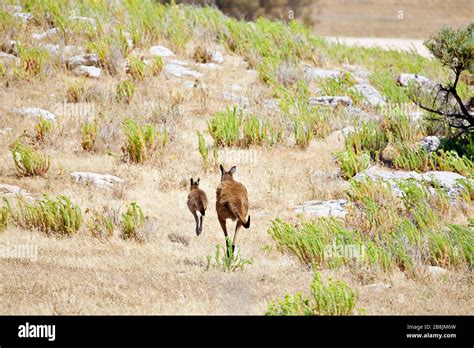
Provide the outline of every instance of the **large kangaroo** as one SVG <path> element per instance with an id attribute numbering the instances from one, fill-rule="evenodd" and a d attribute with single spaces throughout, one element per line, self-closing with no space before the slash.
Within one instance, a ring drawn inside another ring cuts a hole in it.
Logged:
<path id="1" fill-rule="evenodd" d="M 216 209 L 219 222 L 222 228 L 227 242 L 228 235 L 226 225 L 226 220 L 230 219 L 233 221 L 237 220 L 232 246 L 232 253 L 235 249 L 236 236 L 241 226 L 247 229 L 250 227 L 250 215 L 247 220 L 248 207 L 249 208 L 247 191 L 244 185 L 234 180 L 233 175 L 237 169 L 234 165 L 227 173 L 221 163 L 220 167 L 221 173 L 221 182 L 217 188 L 216 193 Z"/>
<path id="2" fill-rule="evenodd" d="M 193 215 L 195 219 L 196 225 L 196 233 L 198 237 L 201 234 L 202 230 L 203 217 L 205 216 L 205 212 L 208 206 L 208 202 L 206 194 L 203 190 L 199 189 L 199 184 L 200 180 L 198 177 L 197 181 L 193 181 L 193 177 L 190 180 L 190 192 L 188 196 L 187 205 L 189 209 Z M 199 219 L 197 214 L 198 210 L 200 214 Z"/>

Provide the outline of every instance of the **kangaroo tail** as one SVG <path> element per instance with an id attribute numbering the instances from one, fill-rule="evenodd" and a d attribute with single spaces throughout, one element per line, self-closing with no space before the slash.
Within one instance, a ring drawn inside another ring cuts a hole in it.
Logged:
<path id="1" fill-rule="evenodd" d="M 250 226 L 250 219 L 251 221 L 250 216 L 249 214 L 247 222 L 244 224 L 243 225 L 244 228 L 248 229 Z"/>
<path id="2" fill-rule="evenodd" d="M 199 210 L 202 216 L 205 216 L 205 210 L 206 209 L 202 208 Z"/>

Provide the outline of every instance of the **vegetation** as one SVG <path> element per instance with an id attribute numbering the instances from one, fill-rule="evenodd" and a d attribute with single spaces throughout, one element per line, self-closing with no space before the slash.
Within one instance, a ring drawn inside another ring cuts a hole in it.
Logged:
<path id="1" fill-rule="evenodd" d="M 60 195 L 53 199 L 46 196 L 42 199 L 34 201 L 31 204 L 22 198 L 18 198 L 16 208 L 13 214 L 13 219 L 20 227 L 28 229 L 37 229 L 46 233 L 64 236 L 68 236 L 72 235 L 78 231 L 82 222 L 82 213 L 80 208 L 69 200 L 68 196 Z"/>
<path id="2" fill-rule="evenodd" d="M 468 107 L 459 95 L 458 84 L 460 76 L 464 70 L 472 69 L 473 61 L 472 48 L 474 44 L 474 23 L 472 23 L 464 28 L 460 28 L 456 30 L 449 27 L 443 27 L 439 32 L 432 35 L 424 44 L 433 55 L 445 66 L 451 69 L 454 74 L 454 81 L 444 85 L 438 84 L 434 90 L 426 92 L 418 88 L 413 88 L 409 96 L 415 104 L 435 115 L 435 119 L 440 117 L 446 119 L 451 127 L 460 131 L 458 135 L 467 134 L 471 136 L 474 129 L 474 116 L 469 112 Z"/>
<path id="3" fill-rule="evenodd" d="M 127 207 L 126 212 L 121 214 L 120 226 L 121 232 L 120 237 L 125 240 L 132 239 L 138 241 L 144 241 L 146 237 L 144 233 L 145 217 L 141 207 L 135 202 L 131 202 Z"/>
<path id="4" fill-rule="evenodd" d="M 129 160 L 135 163 L 143 163 L 151 157 L 159 144 L 164 147 L 168 142 L 168 134 L 165 129 L 162 134 L 156 130 L 152 125 L 148 124 L 142 125 L 132 119 L 128 118 L 123 121 L 123 127 L 127 140 L 126 144 L 122 147 L 123 153 L 127 156 Z"/>
<path id="5" fill-rule="evenodd" d="M 97 138 L 98 126 L 98 122 L 99 121 L 95 120 L 92 122 L 84 122 L 81 127 L 81 145 L 84 151 L 92 151 L 94 150 Z"/>
<path id="6" fill-rule="evenodd" d="M 319 273 L 315 272 L 314 278 L 311 284 L 309 297 L 303 296 L 301 292 L 293 295 L 287 295 L 281 300 L 272 301 L 267 308 L 266 315 L 304 315 L 308 316 L 319 315 L 351 315 L 358 300 L 358 293 L 347 285 L 343 280 L 334 280 L 330 278 L 325 283 Z"/>
<path id="7" fill-rule="evenodd" d="M 130 80 L 126 80 L 117 84 L 116 91 L 116 98 L 119 102 L 123 102 L 129 104 L 130 104 L 132 100 L 135 93 L 135 87 L 134 83 Z"/>
<path id="8" fill-rule="evenodd" d="M 50 157 L 38 151 L 27 145 L 23 144 L 18 140 L 10 145 L 10 148 L 12 155 L 17 171 L 18 175 L 23 176 L 40 176 L 45 174 L 49 170 L 50 164 Z"/>
<path id="9" fill-rule="evenodd" d="M 35 124 L 36 140 L 41 143 L 44 142 L 45 139 L 48 134 L 51 133 L 53 126 L 53 122 L 50 120 L 44 118 L 41 115 L 39 121 Z"/>
<path id="10" fill-rule="evenodd" d="M 207 263 L 206 270 L 210 270 L 212 268 L 218 269 L 224 272 L 242 271 L 246 265 L 251 265 L 254 261 L 251 259 L 244 259 L 240 254 L 240 250 L 234 251 L 232 245 L 232 241 L 226 237 L 226 248 L 220 244 L 216 245 L 216 248 L 214 256 L 211 255 L 207 256 Z"/>

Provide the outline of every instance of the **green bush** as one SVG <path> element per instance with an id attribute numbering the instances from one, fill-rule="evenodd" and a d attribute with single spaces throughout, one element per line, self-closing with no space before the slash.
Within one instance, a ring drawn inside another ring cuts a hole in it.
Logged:
<path id="1" fill-rule="evenodd" d="M 124 103 L 130 104 L 132 100 L 135 93 L 135 84 L 130 80 L 126 80 L 117 84 L 116 91 L 116 97 L 117 101 L 122 102 L 126 102 Z"/>
<path id="2" fill-rule="evenodd" d="M 280 300 L 272 301 L 267 308 L 266 315 L 349 315 L 353 312 L 358 300 L 358 292 L 349 287 L 343 280 L 334 280 L 330 278 L 325 283 L 322 279 L 321 275 L 317 272 L 315 272 L 314 278 L 311 284 L 309 297 L 305 297 L 300 293 L 293 295 L 286 295 L 284 299 Z"/>
<path id="3" fill-rule="evenodd" d="M 156 130 L 152 125 L 148 124 L 142 125 L 132 119 L 128 118 L 123 121 L 123 127 L 127 140 L 126 144 L 122 147 L 123 153 L 127 156 L 129 160 L 135 163 L 143 163 L 151 157 L 156 150 L 158 143 L 162 146 L 166 146 L 169 140 L 167 131 L 165 129 L 162 134 Z"/>
<path id="4" fill-rule="evenodd" d="M 398 150 L 398 154 L 394 157 L 393 162 L 394 167 L 398 169 L 410 170 L 414 170 L 420 172 L 424 172 L 430 169 L 430 160 L 429 155 L 425 148 L 419 146 L 415 144 L 413 145 L 405 143 L 400 143 L 395 145 Z"/>
<path id="5" fill-rule="evenodd" d="M 388 143 L 388 140 L 385 132 L 381 131 L 381 127 L 379 123 L 375 121 L 363 122 L 359 127 L 356 127 L 355 131 L 348 134 L 345 139 L 345 145 L 347 150 L 351 149 L 355 154 L 359 155 L 366 152 L 370 154 L 372 160 L 378 160 L 381 153 Z"/>
<path id="6" fill-rule="evenodd" d="M 120 223 L 121 233 L 120 237 L 125 240 L 131 239 L 142 242 L 146 239 L 144 228 L 145 223 L 146 219 L 141 207 L 135 202 L 131 202 L 127 207 L 126 212 L 121 214 L 121 218 Z"/>
<path id="7" fill-rule="evenodd" d="M 9 220 L 12 215 L 12 210 L 11 206 L 9 202 L 6 198 L 3 198 L 3 204 L 0 208 L 0 232 L 4 231 L 8 225 Z"/>
<path id="8" fill-rule="evenodd" d="M 81 127 L 81 145 L 84 151 L 92 151 L 94 150 L 97 138 L 98 128 L 98 124 L 97 120 L 92 121 L 94 122 L 84 122 Z"/>
<path id="9" fill-rule="evenodd" d="M 78 231 L 82 222 L 82 212 L 79 206 L 71 202 L 67 196 L 59 195 L 54 200 L 46 196 L 42 199 L 30 203 L 22 198 L 18 199 L 16 211 L 14 213 L 14 220 L 20 227 L 28 229 L 37 229 L 48 234 L 53 234 L 70 236 Z"/>
<path id="10" fill-rule="evenodd" d="M 358 155 L 350 149 L 351 150 L 340 151 L 335 154 L 339 162 L 341 168 L 342 174 L 344 178 L 349 179 L 353 177 L 358 173 L 366 169 L 370 166 L 370 155 L 368 152 Z"/>
<path id="11" fill-rule="evenodd" d="M 36 140 L 39 142 L 44 142 L 45 139 L 48 134 L 51 133 L 53 126 L 53 122 L 50 120 L 46 119 L 42 116 L 40 116 L 40 119 L 35 125 Z"/>
<path id="12" fill-rule="evenodd" d="M 40 176 L 45 174 L 49 170 L 50 164 L 50 157 L 38 151 L 27 145 L 23 144 L 19 141 L 16 141 L 10 145 L 10 148 L 12 155 L 17 171 L 20 176 Z"/>
<path id="13" fill-rule="evenodd" d="M 215 268 L 220 270 L 224 272 L 242 271 L 246 265 L 251 265 L 254 261 L 251 259 L 245 259 L 241 257 L 240 251 L 234 251 L 232 245 L 232 241 L 228 238 L 226 238 L 226 247 L 219 244 L 215 246 L 216 248 L 214 256 L 211 255 L 207 256 L 207 263 L 206 270 L 210 270 L 211 268 Z"/>

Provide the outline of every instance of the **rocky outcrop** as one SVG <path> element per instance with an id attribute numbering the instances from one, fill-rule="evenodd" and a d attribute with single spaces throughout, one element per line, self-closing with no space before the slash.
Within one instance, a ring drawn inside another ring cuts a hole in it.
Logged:
<path id="1" fill-rule="evenodd" d="M 154 56 L 165 57 L 170 57 L 174 56 L 174 53 L 172 51 L 165 47 L 160 45 L 156 46 L 154 46 L 150 47 L 149 52 L 150 54 Z"/>
<path id="2" fill-rule="evenodd" d="M 310 97 L 309 100 L 311 104 L 316 105 L 326 105 L 335 107 L 338 106 L 351 106 L 353 102 L 351 98 L 347 96 L 322 96 L 318 97 Z"/>
<path id="3" fill-rule="evenodd" d="M 82 55 L 79 55 L 72 57 L 68 59 L 67 64 L 68 68 L 72 70 L 80 66 L 92 66 L 99 67 L 100 65 L 99 59 L 97 55 L 95 54 L 86 54 Z"/>
<path id="4" fill-rule="evenodd" d="M 24 190 L 17 186 L 5 184 L 0 184 L 0 197 L 6 197 L 6 198 L 10 197 L 14 197 L 18 195 L 22 196 L 26 198 L 31 198 L 31 194 L 25 190 Z"/>
<path id="5" fill-rule="evenodd" d="M 101 69 L 93 66 L 89 66 L 81 65 L 72 70 L 73 73 L 78 76 L 82 76 L 92 78 L 99 78 L 101 75 Z"/>
<path id="6" fill-rule="evenodd" d="M 308 201 L 301 205 L 295 207 L 294 212 L 297 214 L 303 214 L 303 213 L 318 217 L 337 217 L 344 218 L 347 212 L 345 206 L 347 205 L 348 201 L 344 199 L 337 199 L 339 200 L 334 200 L 320 201 L 316 200 L 312 201 Z"/>
<path id="7" fill-rule="evenodd" d="M 419 146 L 423 148 L 429 153 L 436 151 L 439 148 L 440 144 L 440 139 L 436 136 L 426 136 L 419 141 Z"/>
<path id="8" fill-rule="evenodd" d="M 384 99 L 380 93 L 374 87 L 369 84 L 357 84 L 354 86 L 350 88 L 361 93 L 369 104 L 374 107 L 382 107 L 386 105 L 386 103 Z"/>
<path id="9" fill-rule="evenodd" d="M 57 118 L 54 114 L 49 111 L 43 109 L 32 107 L 28 107 L 30 108 L 21 108 L 13 109 L 12 111 L 23 116 L 30 117 L 43 117 L 44 119 L 53 121 Z"/>
<path id="10" fill-rule="evenodd" d="M 306 79 L 310 80 L 321 79 L 325 79 L 329 78 L 338 79 L 341 75 L 340 71 L 334 70 L 330 70 L 318 68 L 306 67 L 304 69 L 304 75 Z"/>
<path id="11" fill-rule="evenodd" d="M 123 183 L 123 179 L 109 174 L 102 174 L 87 172 L 74 172 L 70 174 L 73 179 L 78 183 L 88 183 L 101 188 L 108 189 L 113 188 L 115 185 Z"/>
<path id="12" fill-rule="evenodd" d="M 164 72 L 168 75 L 170 75 L 176 77 L 190 76 L 196 78 L 201 78 L 205 75 L 204 74 L 200 72 L 198 72 L 187 67 L 187 63 L 186 62 L 178 61 L 173 61 L 168 64 L 166 64 L 164 68 Z"/>
<path id="13" fill-rule="evenodd" d="M 450 197 L 455 198 L 462 192 L 463 187 L 459 180 L 469 180 L 465 177 L 457 173 L 442 171 L 432 171 L 424 173 L 418 173 L 414 171 L 390 171 L 382 170 L 376 167 L 372 167 L 358 174 L 352 179 L 359 180 L 368 177 L 374 180 L 382 179 L 388 182 L 391 186 L 394 192 L 398 195 L 402 194 L 398 184 L 399 180 L 405 180 L 412 179 L 420 182 L 424 182 L 432 186 L 438 185 L 446 191 Z"/>

